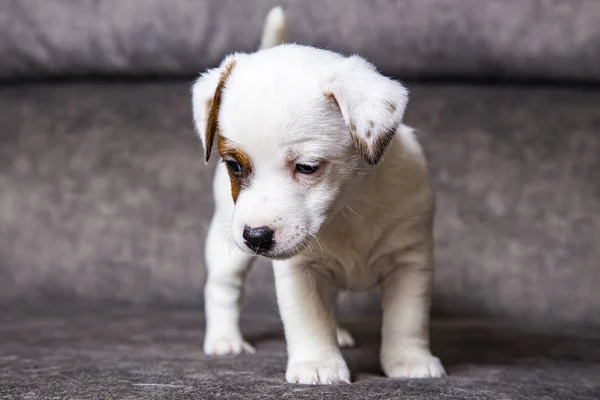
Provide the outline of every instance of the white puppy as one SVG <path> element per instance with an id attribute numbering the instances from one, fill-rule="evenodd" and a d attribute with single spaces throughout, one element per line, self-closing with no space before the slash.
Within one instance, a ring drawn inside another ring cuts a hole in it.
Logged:
<path id="1" fill-rule="evenodd" d="M 350 374 L 339 347 L 353 344 L 352 337 L 335 323 L 332 301 L 336 289 L 365 290 L 379 284 L 382 290 L 383 316 L 381 356 L 382 369 L 388 377 L 439 377 L 445 373 L 440 361 L 430 353 L 428 326 L 434 264 L 432 234 L 434 199 L 424 157 L 411 129 L 401 123 L 407 100 L 407 91 L 401 84 L 378 73 L 374 66 L 358 56 L 345 57 L 332 52 L 300 45 L 282 44 L 287 30 L 282 10 L 276 7 L 268 17 L 261 51 L 251 54 L 232 54 L 220 66 L 201 75 L 193 85 L 193 111 L 196 130 L 204 145 L 206 161 L 211 156 L 214 143 L 223 162 L 217 167 L 214 185 L 216 209 L 206 242 L 207 281 L 205 291 L 207 328 L 204 346 L 205 354 L 216 355 L 255 351 L 240 334 L 239 320 L 244 278 L 253 259 L 258 255 L 272 259 L 279 307 L 285 330 L 289 358 L 286 376 L 287 382 L 328 384 L 350 381 Z"/>

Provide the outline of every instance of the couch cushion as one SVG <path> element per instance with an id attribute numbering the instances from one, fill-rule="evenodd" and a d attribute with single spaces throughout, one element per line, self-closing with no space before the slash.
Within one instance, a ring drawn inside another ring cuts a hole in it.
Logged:
<path id="1" fill-rule="evenodd" d="M 19 398 L 36 399 L 59 398 L 97 399 L 176 398 L 278 399 L 288 397 L 296 399 L 398 399 L 438 398 L 449 399 L 597 399 L 600 395 L 600 337 L 533 335 L 505 326 L 479 320 L 439 321 L 433 324 L 433 350 L 444 362 L 449 376 L 442 379 L 413 380 L 387 379 L 382 376 L 378 364 L 378 321 L 371 319 L 349 321 L 345 324 L 356 335 L 358 346 L 343 352 L 356 381 L 351 385 L 311 387 L 286 384 L 284 380 L 286 357 L 283 334 L 275 315 L 247 315 L 242 324 L 247 337 L 257 346 L 257 354 L 216 358 L 202 355 L 202 315 L 192 310 L 152 310 L 115 308 L 111 310 L 86 309 L 53 311 L 46 310 L 1 310 L 0 322 L 0 398 Z"/>
<path id="2" fill-rule="evenodd" d="M 0 302 L 122 302 L 142 304 L 201 304 L 203 279 L 203 241 L 212 210 L 211 169 L 204 166 L 200 144 L 192 130 L 187 82 L 99 83 L 14 85 L 0 89 Z M 438 196 L 436 229 L 437 263 L 435 310 L 441 313 L 487 315 L 516 320 L 528 326 L 562 326 L 600 328 L 600 278 L 598 238 L 600 234 L 600 118 L 598 111 L 600 92 L 589 90 L 514 87 L 410 84 L 412 98 L 406 121 L 416 127 L 428 153 Z M 249 309 L 276 310 L 271 269 L 262 261 L 251 273 L 247 299 Z M 378 312 L 377 297 L 368 294 L 342 298 L 342 309 L 363 315 Z"/>
<path id="3" fill-rule="evenodd" d="M 0 2 L 0 78 L 88 75 L 92 74 L 121 75 L 192 75 L 218 63 L 226 53 L 239 50 L 252 51 L 258 46 L 264 17 L 271 6 L 282 4 L 289 16 L 292 41 L 325 47 L 346 53 L 360 53 L 372 60 L 388 74 L 431 77 L 568 79 L 600 81 L 600 45 L 600 10 L 596 0 L 500 0 L 490 1 L 468 0 L 368 1 L 356 0 L 261 0 L 255 1 L 221 0 L 146 0 L 139 2 L 112 0 L 4 0 Z"/>

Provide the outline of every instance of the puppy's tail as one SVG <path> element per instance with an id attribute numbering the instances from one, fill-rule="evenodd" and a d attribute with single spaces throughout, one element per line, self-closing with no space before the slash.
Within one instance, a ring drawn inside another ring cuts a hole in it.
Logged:
<path id="1" fill-rule="evenodd" d="M 260 46 L 261 50 L 277 46 L 286 42 L 289 40 L 289 34 L 285 15 L 281 7 L 278 6 L 271 9 L 266 17 Z"/>

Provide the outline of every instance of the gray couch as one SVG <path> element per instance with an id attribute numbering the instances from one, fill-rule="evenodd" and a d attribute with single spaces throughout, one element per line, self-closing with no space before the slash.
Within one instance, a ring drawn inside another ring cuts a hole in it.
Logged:
<path id="1" fill-rule="evenodd" d="M 600 399 L 600 103 L 600 5 L 596 1 L 506 0 L 335 1 L 147 0 L 133 3 L 113 0 L 7 0 L 0 3 L 0 169 L 0 399 L 279 398 Z M 365 55 L 388 73 L 403 79 L 412 92 L 406 122 L 416 128 L 429 157 L 438 198 L 436 229 L 437 272 L 432 327 L 432 347 L 445 363 L 449 376 L 438 380 L 395 380 L 383 378 L 378 364 L 378 292 L 342 296 L 339 315 L 357 339 L 357 348 L 343 351 L 355 378 L 353 385 L 310 387 L 285 384 L 285 346 L 274 297 L 271 268 L 261 260 L 251 272 L 242 324 L 246 336 L 257 348 L 257 354 L 213 359 L 202 354 L 203 242 L 212 207 L 210 183 L 213 165 L 205 168 L 191 125 L 188 85 L 195 73 L 217 63 L 226 52 L 253 49 L 258 44 L 263 16 L 276 2 L 285 5 L 294 41 Z"/>

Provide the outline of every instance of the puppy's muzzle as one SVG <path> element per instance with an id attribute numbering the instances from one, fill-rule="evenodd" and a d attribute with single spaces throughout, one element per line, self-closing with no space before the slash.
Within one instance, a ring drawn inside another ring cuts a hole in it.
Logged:
<path id="1" fill-rule="evenodd" d="M 251 228 L 245 225 L 243 232 L 243 238 L 246 245 L 249 248 L 253 251 L 261 254 L 269 251 L 272 247 L 274 242 L 273 238 L 274 234 L 273 230 L 266 226 Z"/>

